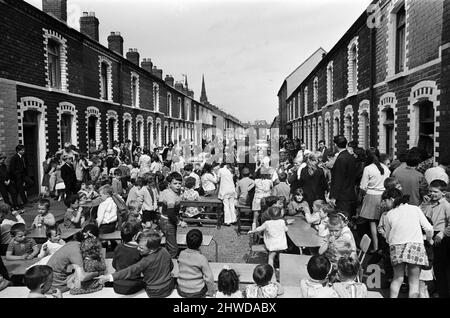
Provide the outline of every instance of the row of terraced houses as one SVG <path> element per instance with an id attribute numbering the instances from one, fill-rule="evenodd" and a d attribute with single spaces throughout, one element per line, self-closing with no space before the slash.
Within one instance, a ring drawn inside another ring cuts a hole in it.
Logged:
<path id="1" fill-rule="evenodd" d="M 375 0 L 328 53 L 321 48 L 288 76 L 278 92 L 279 104 L 280 136 L 303 139 L 309 149 L 316 149 L 320 140 L 325 140 L 327 145 L 332 145 L 333 136 L 341 134 L 346 136 L 349 141 L 357 141 L 362 148 L 378 147 L 381 152 L 395 157 L 399 152 L 417 146 L 425 149 L 437 159 L 450 157 L 450 150 L 446 143 L 449 139 L 448 85 L 449 69 L 448 59 L 449 39 L 449 24 L 448 1 L 438 0 Z"/>
<path id="2" fill-rule="evenodd" d="M 213 139 L 216 128 L 235 130 L 238 136 L 244 133 L 239 120 L 207 102 L 204 81 L 200 101 L 194 100 L 194 92 L 188 88 L 187 81 L 174 83 L 174 78 L 167 74 L 163 80 L 163 71 L 159 69 L 147 57 L 140 61 L 140 55 L 137 49 L 130 49 L 124 58 L 124 40 L 120 32 L 112 32 L 108 37 L 108 48 L 99 43 L 99 21 L 93 12 L 85 12 L 80 19 L 80 31 L 67 26 L 67 0 L 42 0 L 42 11 L 21 0 L 0 0 L 0 152 L 12 156 L 17 144 L 24 144 L 30 166 L 29 173 L 35 180 L 40 180 L 42 175 L 42 163 L 47 153 L 59 150 L 65 142 L 69 141 L 84 152 L 88 151 L 89 145 L 102 143 L 111 149 L 114 141 L 123 142 L 128 139 L 135 141 L 144 147 L 161 146 L 171 141 L 192 140 L 199 146 L 203 139 Z"/>

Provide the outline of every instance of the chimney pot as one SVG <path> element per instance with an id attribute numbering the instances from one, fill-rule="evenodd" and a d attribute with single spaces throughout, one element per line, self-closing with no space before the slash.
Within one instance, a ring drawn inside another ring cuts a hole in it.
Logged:
<path id="1" fill-rule="evenodd" d="M 42 10 L 46 13 L 66 23 L 67 23 L 67 0 L 42 0 Z"/>
<path id="2" fill-rule="evenodd" d="M 80 32 L 88 36 L 98 42 L 99 40 L 99 20 L 95 17 L 95 13 L 93 12 L 83 12 L 83 16 L 81 17 L 80 18 Z"/>
<path id="3" fill-rule="evenodd" d="M 152 73 L 153 65 L 153 64 L 150 58 L 144 58 L 142 62 L 141 63 L 141 68 L 142 68 L 147 71 L 151 73 Z"/>
<path id="4" fill-rule="evenodd" d="M 108 37 L 108 48 L 113 51 L 123 56 L 123 37 L 122 37 L 120 32 L 111 32 L 111 33 Z"/>
<path id="5" fill-rule="evenodd" d="M 130 48 L 126 55 L 126 58 L 131 62 L 138 66 L 139 66 L 140 55 L 139 54 L 137 49 L 132 49 Z"/>

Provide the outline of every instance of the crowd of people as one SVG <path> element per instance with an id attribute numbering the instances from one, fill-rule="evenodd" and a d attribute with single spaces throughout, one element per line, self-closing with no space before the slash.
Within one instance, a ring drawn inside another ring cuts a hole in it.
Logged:
<path id="1" fill-rule="evenodd" d="M 449 240 L 450 205 L 445 196 L 449 179 L 446 169 L 449 164 L 442 159 L 436 168 L 430 155 L 417 147 L 401 153 L 395 162 L 374 148 L 363 150 L 354 142 L 348 142 L 344 136 L 335 136 L 334 147 L 327 148 L 324 141 L 320 141 L 318 151 L 309 151 L 300 140 L 280 139 L 280 160 L 276 164 L 262 152 L 255 152 L 254 165 L 239 162 L 240 155 L 233 145 L 225 147 L 227 153 L 220 157 L 205 151 L 193 157 L 193 147 L 169 143 L 165 148 L 143 149 L 128 140 L 122 145 L 115 143 L 112 149 L 90 147 L 88 156 L 79 152 L 69 143 L 55 155 L 49 154 L 43 164 L 42 197 L 38 205 L 38 214 L 32 225 L 46 230 L 48 241 L 39 249 L 34 241 L 25 236 L 25 223 L 18 210 L 17 192 L 6 190 L 16 196 L 15 200 L 2 192 L 5 203 L 0 203 L 2 249 L 10 260 L 42 258 L 25 276 L 34 297 L 55 289 L 76 293 L 89 293 L 101 289 L 104 283 L 111 282 L 117 293 L 130 294 L 145 288 L 148 297 L 167 297 L 175 288 L 181 297 L 201 297 L 214 294 L 218 297 L 275 297 L 284 291 L 276 279 L 276 256 L 289 248 L 286 234 L 291 216 L 302 215 L 324 240 L 307 265 L 310 279 L 302 280 L 301 286 L 302 297 L 367 297 L 367 287 L 358 280 L 361 265 L 356 254 L 358 241 L 365 233 L 371 237 L 370 255 L 381 262 L 390 281 L 390 295 L 397 298 L 406 273 L 410 297 L 449 296 L 450 267 Z M 188 248 L 180 253 L 177 243 L 177 228 L 186 226 L 190 218 L 204 218 L 203 209 L 195 207 L 179 208 L 182 200 L 198 200 L 202 196 L 215 196 L 223 202 L 224 224 L 228 227 L 237 222 L 236 204 L 250 206 L 253 212 L 251 234 L 263 233 L 262 238 L 269 253 L 268 263 L 255 267 L 254 283 L 239 291 L 239 276 L 230 268 L 223 268 L 216 288 L 208 261 L 199 251 L 203 234 L 198 230 L 189 231 L 186 238 Z M 122 244 L 104 246 L 114 250 L 114 275 L 103 275 L 105 266 L 98 235 L 121 231 Z M 63 221 L 58 227 L 49 209 L 51 202 L 47 197 L 63 200 L 67 208 Z M 82 228 L 82 235 L 75 241 L 63 244 L 59 234 L 67 228 Z M 177 280 L 172 278 L 172 259 L 178 259 L 179 273 Z M 70 276 L 65 271 L 68 264 L 74 265 L 75 273 Z M 23 147 L 18 145 L 16 158 L 23 159 Z M 13 175 L 10 171 L 2 184 L 7 185 Z M 4 218 L 11 212 L 18 222 Z M 165 238 L 165 248 L 160 247 L 162 234 Z M 21 186 L 27 185 L 22 175 Z M 10 170 L 17 165 L 10 163 Z"/>

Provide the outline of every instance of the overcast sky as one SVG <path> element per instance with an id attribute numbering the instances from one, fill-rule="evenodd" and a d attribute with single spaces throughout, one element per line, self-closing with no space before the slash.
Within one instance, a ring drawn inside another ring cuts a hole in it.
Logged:
<path id="1" fill-rule="evenodd" d="M 253 121 L 257 119 L 264 119 L 271 122 L 278 112 L 277 93 L 284 79 L 288 75 L 320 46 L 328 52 L 372 1 L 368 0 L 125 0 L 68 0 L 68 25 L 79 30 L 79 19 L 83 11 L 94 11 L 100 22 L 100 42 L 107 47 L 107 37 L 111 31 L 120 31 L 124 39 L 124 53 L 130 48 L 137 48 L 141 58 L 149 57 L 157 67 L 163 69 L 164 76 L 169 73 L 177 80 L 183 80 L 182 74 L 187 74 L 189 87 L 194 90 L 196 100 L 200 97 L 202 73 L 205 75 L 206 88 L 209 101 L 235 116 L 242 121 Z M 40 9 L 42 0 L 26 0 Z"/>

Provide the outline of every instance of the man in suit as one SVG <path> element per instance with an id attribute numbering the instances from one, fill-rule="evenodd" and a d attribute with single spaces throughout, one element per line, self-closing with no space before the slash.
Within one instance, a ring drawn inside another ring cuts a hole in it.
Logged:
<path id="1" fill-rule="evenodd" d="M 9 173 L 7 167 L 5 163 L 6 157 L 6 155 L 0 153 L 0 194 L 2 197 L 4 202 L 16 209 L 18 208 L 17 197 L 17 193 L 15 193 L 15 190 L 12 183 L 11 182 Z M 9 196 L 10 191 L 11 193 L 11 198 L 13 203 L 11 206 L 11 201 L 9 197 Z"/>
<path id="2" fill-rule="evenodd" d="M 61 167 L 61 178 L 63 179 L 65 186 L 66 198 L 67 198 L 72 194 L 77 193 L 78 189 L 77 188 L 77 180 L 75 171 L 73 165 L 73 158 L 67 155 L 63 155 L 61 159 L 65 162 L 64 163 Z"/>
<path id="3" fill-rule="evenodd" d="M 355 191 L 356 167 L 356 162 L 354 157 L 346 150 L 347 142 L 345 137 L 341 135 L 334 137 L 334 142 L 338 150 L 338 153 L 331 172 L 330 203 L 335 206 L 338 211 L 343 213 L 348 217 L 353 217 L 356 213 L 356 199 L 357 199 Z"/>
<path id="4" fill-rule="evenodd" d="M 9 168 L 10 178 L 16 191 L 15 192 L 19 194 L 22 200 L 23 204 L 22 206 L 19 206 L 19 208 L 29 204 L 25 190 L 25 186 L 30 186 L 32 182 L 28 176 L 27 169 L 27 164 L 25 156 L 24 158 L 25 150 L 24 145 L 18 145 L 16 148 L 16 154 L 11 158 Z M 17 199 L 17 194 L 15 194 L 15 195 Z"/>

